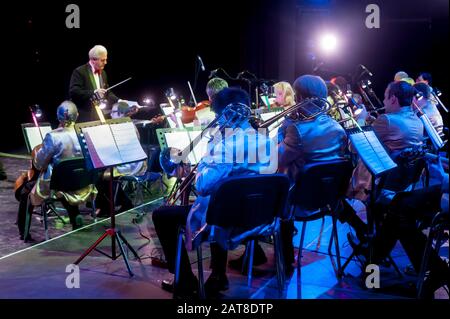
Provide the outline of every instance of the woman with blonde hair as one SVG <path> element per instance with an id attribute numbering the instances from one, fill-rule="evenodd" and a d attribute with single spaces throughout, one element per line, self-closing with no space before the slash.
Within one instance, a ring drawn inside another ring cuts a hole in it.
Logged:
<path id="1" fill-rule="evenodd" d="M 286 108 L 290 107 L 294 105 L 295 105 L 295 94 L 293 89 L 291 85 L 287 82 L 282 81 L 277 83 L 273 85 L 275 94 L 275 102 L 277 106 L 280 106 Z"/>

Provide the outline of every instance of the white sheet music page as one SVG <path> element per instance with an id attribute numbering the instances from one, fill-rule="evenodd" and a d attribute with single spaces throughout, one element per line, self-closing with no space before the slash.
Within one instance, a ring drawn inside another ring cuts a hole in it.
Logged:
<path id="1" fill-rule="evenodd" d="M 137 135 L 135 125 L 131 122 L 124 122 L 126 123 L 110 124 L 110 128 L 116 144 L 119 153 L 121 158 L 121 164 L 134 162 L 146 159 L 147 157 L 146 153 L 143 150 Z"/>
<path id="2" fill-rule="evenodd" d="M 46 134 L 52 131 L 52 128 L 49 126 L 42 126 L 38 127 L 26 127 L 25 130 L 31 150 L 33 150 L 36 145 L 42 144 L 43 140 L 44 137 L 45 139 Z"/>
<path id="3" fill-rule="evenodd" d="M 121 164 L 122 162 L 120 154 L 117 150 L 116 142 L 111 132 L 111 130 L 108 124 L 98 126 L 81 128 L 83 132 L 92 162 L 94 168 L 99 168 Z"/>
<path id="4" fill-rule="evenodd" d="M 350 135 L 350 139 L 357 152 L 370 172 L 376 176 L 396 167 L 396 163 L 392 160 L 382 145 L 373 131 L 366 131 L 355 133 Z"/>

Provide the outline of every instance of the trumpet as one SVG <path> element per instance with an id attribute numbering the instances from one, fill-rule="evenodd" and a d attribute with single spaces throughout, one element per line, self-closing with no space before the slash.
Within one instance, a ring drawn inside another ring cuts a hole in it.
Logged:
<path id="1" fill-rule="evenodd" d="M 321 114 L 327 113 L 331 109 L 331 104 L 327 100 L 322 98 L 315 97 L 313 98 L 308 98 L 299 103 L 288 108 L 282 112 L 274 116 L 261 124 L 260 124 L 259 128 L 268 128 L 279 120 L 284 119 L 289 116 L 301 121 L 309 120 Z"/>
<path id="2" fill-rule="evenodd" d="M 174 177 L 176 176 L 181 181 L 176 189 L 173 189 L 169 195 L 165 203 L 166 206 L 172 206 L 183 196 L 182 204 L 187 205 L 189 189 L 194 181 L 197 168 L 199 164 L 198 163 L 189 171 L 187 175 L 183 165 L 190 165 L 187 157 L 206 134 L 206 132 L 212 129 L 215 130 L 209 134 L 212 138 L 219 132 L 223 133 L 226 128 L 234 128 L 250 117 L 251 111 L 247 105 L 239 103 L 228 105 L 223 111 L 220 116 L 215 118 L 183 151 L 175 148 L 167 148 L 160 153 L 160 162 L 163 169 L 169 176 Z"/>

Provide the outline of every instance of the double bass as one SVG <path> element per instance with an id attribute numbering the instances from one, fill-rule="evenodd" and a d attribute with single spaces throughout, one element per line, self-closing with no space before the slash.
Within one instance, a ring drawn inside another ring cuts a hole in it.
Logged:
<path id="1" fill-rule="evenodd" d="M 34 164 L 34 160 L 38 151 L 42 148 L 42 144 L 39 144 L 33 148 L 31 155 L 31 161 L 29 169 L 25 172 L 22 173 L 16 180 L 14 186 L 14 192 L 16 200 L 20 201 L 20 195 L 22 190 L 26 183 L 37 180 L 40 172 L 41 171 L 37 169 Z"/>

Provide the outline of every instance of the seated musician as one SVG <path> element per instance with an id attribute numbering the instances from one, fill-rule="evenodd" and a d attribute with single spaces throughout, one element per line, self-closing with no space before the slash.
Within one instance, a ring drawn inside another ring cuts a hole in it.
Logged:
<path id="1" fill-rule="evenodd" d="M 178 206 L 162 207 L 153 212 L 153 220 L 156 232 L 160 241 L 171 273 L 174 273 L 175 263 L 177 232 L 180 226 L 186 226 L 186 247 L 190 249 L 192 238 L 204 224 L 211 191 L 216 183 L 229 176 L 255 174 L 263 173 L 266 168 L 258 159 L 253 163 L 247 158 L 250 149 L 266 148 L 267 138 L 254 130 L 251 126 L 248 118 L 230 125 L 234 130 L 232 134 L 227 136 L 220 136 L 212 142 L 212 152 L 208 152 L 199 163 L 196 179 L 196 187 L 198 196 L 193 206 Z M 220 291 L 228 289 L 228 281 L 226 273 L 227 250 L 222 241 L 218 238 L 216 242 L 211 244 L 211 264 L 212 272 L 205 284 L 205 290 L 208 295 L 213 295 Z M 221 116 L 224 109 L 231 104 L 249 105 L 249 98 L 247 93 L 243 90 L 231 88 L 224 88 L 214 97 L 212 107 L 217 116 Z M 180 295 L 192 296 L 197 286 L 197 280 L 192 272 L 186 249 L 183 244 L 181 255 L 180 280 L 177 290 Z M 258 134 L 256 139 L 248 139 L 248 144 L 239 144 L 233 139 L 240 140 L 240 134 L 243 138 L 249 133 Z M 166 280 L 161 283 L 164 290 L 173 290 L 173 281 Z M 222 158 L 231 154 L 231 158 L 227 157 L 224 162 Z M 267 173 L 276 172 L 275 167 Z M 274 143 L 271 149 L 276 154 Z M 237 161 L 238 157 L 245 160 Z"/>
<path id="2" fill-rule="evenodd" d="M 228 83 L 223 79 L 218 77 L 214 77 L 209 80 L 206 86 L 206 92 L 208 97 L 208 101 L 204 101 L 198 104 L 196 108 L 195 121 L 195 125 L 199 126 L 204 125 L 208 125 L 214 118 L 214 114 L 211 110 L 210 106 L 216 94 L 225 88 L 228 88 Z"/>
<path id="3" fill-rule="evenodd" d="M 285 136 L 279 146 L 279 171 L 288 175 L 291 183 L 295 183 L 304 165 L 314 162 L 318 162 L 339 159 L 344 159 L 347 145 L 347 137 L 344 129 L 333 119 L 324 112 L 319 112 L 311 120 L 296 120 L 290 123 L 286 130 Z M 294 86 L 298 103 L 307 98 L 327 98 L 327 88 L 323 79 L 317 76 L 309 75 L 303 75 L 296 79 Z M 293 226 L 293 220 L 282 224 L 281 233 L 283 237 L 283 249 L 285 261 L 288 266 L 294 262 L 294 251 L 292 241 L 294 227 Z"/>
<path id="4" fill-rule="evenodd" d="M 31 191 L 30 198 L 33 205 L 40 205 L 50 194 L 50 182 L 53 166 L 62 160 L 75 157 L 82 157 L 81 147 L 78 140 L 74 127 L 76 121 L 78 116 L 78 111 L 76 105 L 70 101 L 64 101 L 57 109 L 57 117 L 60 124 L 58 128 L 52 131 L 45 136 L 42 146 L 37 152 L 34 161 L 34 165 L 41 172 L 36 183 Z M 56 196 L 61 197 L 61 203 L 68 212 L 72 228 L 76 229 L 82 226 L 82 219 L 79 213 L 78 205 L 94 198 L 97 192 L 95 185 L 90 185 L 80 190 L 72 192 L 58 192 Z M 23 238 L 26 207 L 22 202 L 27 200 L 26 190 L 31 188 L 26 187 L 20 196 L 21 203 L 19 207 L 19 222 L 18 226 L 21 237 Z"/>
<path id="5" fill-rule="evenodd" d="M 426 245 L 427 238 L 420 228 L 417 227 L 418 222 L 429 222 L 436 213 L 440 211 L 448 213 L 449 202 L 448 191 L 449 185 L 448 181 L 449 175 L 445 171 L 440 161 L 437 163 L 429 163 L 430 174 L 438 176 L 439 183 L 427 188 L 420 189 L 405 193 L 399 199 L 395 199 L 388 205 L 384 205 L 381 210 L 385 216 L 382 226 L 377 232 L 373 242 L 373 256 L 372 263 L 378 264 L 391 253 L 397 241 L 399 240 L 413 266 L 414 270 L 419 274 Z M 450 276 L 449 266 L 447 262 L 441 259 L 435 250 L 431 250 L 423 288 L 423 297 L 427 299 L 432 299 L 436 290 L 447 284 L 447 296 Z M 352 240 L 349 241 L 356 254 L 367 258 L 369 254 L 368 247 L 356 243 Z"/>
<path id="6" fill-rule="evenodd" d="M 276 106 L 285 108 L 286 109 L 294 105 L 295 105 L 295 94 L 293 89 L 291 85 L 287 82 L 282 81 L 274 84 L 275 102 Z"/>
<path id="7" fill-rule="evenodd" d="M 441 137 L 443 134 L 443 120 L 442 116 L 437 108 L 435 103 L 433 103 L 431 93 L 431 87 L 424 82 L 420 82 L 413 85 L 415 89 L 422 94 L 422 98 L 418 99 L 415 97 L 414 99 L 417 104 L 428 117 L 433 126 L 436 130 Z"/>
<path id="8" fill-rule="evenodd" d="M 413 87 L 408 83 L 404 81 L 391 82 L 386 88 L 384 96 L 384 105 L 386 109 L 386 113 L 379 116 L 373 123 L 373 128 L 381 143 L 386 147 L 388 152 L 394 160 L 401 151 L 407 148 L 422 145 L 424 137 L 423 135 L 424 129 L 422 123 L 413 110 L 411 106 L 415 92 Z M 361 200 L 366 201 L 370 192 L 372 176 L 360 159 L 353 173 L 352 182 L 348 194 L 349 197 Z M 357 231 L 356 235 L 360 241 L 364 241 L 365 237 L 363 233 Z"/>

